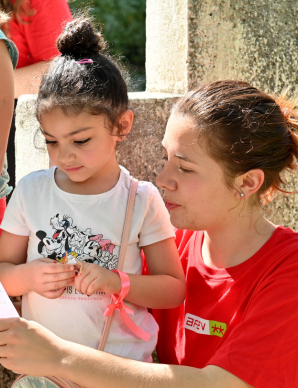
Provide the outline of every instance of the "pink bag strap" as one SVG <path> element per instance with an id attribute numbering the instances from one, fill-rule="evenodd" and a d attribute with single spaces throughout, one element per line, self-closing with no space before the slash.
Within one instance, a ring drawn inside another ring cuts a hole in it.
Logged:
<path id="1" fill-rule="evenodd" d="M 124 263 L 127 248 L 130 232 L 135 200 L 138 184 L 138 180 L 132 177 L 131 183 L 128 200 L 123 230 L 120 249 L 117 270 L 122 271 Z M 102 334 L 100 342 L 98 349 L 103 351 L 105 347 L 111 325 L 113 316 L 113 314 L 107 317 Z M 110 304 L 113 304 L 113 299 L 111 296 Z"/>

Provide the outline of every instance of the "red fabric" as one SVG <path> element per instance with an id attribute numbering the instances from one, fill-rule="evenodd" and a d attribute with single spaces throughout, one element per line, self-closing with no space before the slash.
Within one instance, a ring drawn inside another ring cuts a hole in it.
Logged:
<path id="1" fill-rule="evenodd" d="M 0 199 L 0 224 L 1 224 L 4 217 L 4 215 L 6 208 L 6 197 L 2 197 L 4 198 Z M 2 233 L 2 229 L 0 229 L 0 237 Z"/>
<path id="2" fill-rule="evenodd" d="M 35 14 L 31 16 L 22 16 L 22 20 L 26 24 L 19 22 L 15 16 L 9 23 L 9 36 L 15 43 L 19 51 L 19 59 L 17 68 L 24 67 L 44 60 L 48 60 L 60 54 L 56 46 L 56 41 L 62 30 L 64 23 L 72 19 L 70 10 L 66 0 L 30 0 L 30 9 L 34 10 Z M 13 3 L 17 0 L 12 0 Z"/>
<path id="3" fill-rule="evenodd" d="M 226 269 L 216 269 L 205 266 L 201 256 L 201 248 L 203 240 L 203 232 L 177 231 L 177 244 L 187 280 L 187 292 L 185 304 L 176 309 L 166 310 L 154 310 L 153 314 L 160 326 L 159 339 L 157 350 L 160 361 L 164 363 L 178 364 L 201 368 L 209 364 L 224 368 L 256 388 L 278 388 L 283 387 L 298 388 L 298 235 L 288 228 L 278 227 L 269 240 L 255 255 L 240 265 Z M 213 333 L 224 333 L 221 338 Z M 214 335 L 202 334 L 209 331 Z M 209 320 L 218 321 L 210 324 Z M 227 329 L 223 330 L 226 323 Z"/>

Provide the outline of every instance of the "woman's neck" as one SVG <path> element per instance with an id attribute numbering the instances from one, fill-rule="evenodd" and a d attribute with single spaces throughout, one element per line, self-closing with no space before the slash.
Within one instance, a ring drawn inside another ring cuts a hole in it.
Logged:
<path id="1" fill-rule="evenodd" d="M 209 231 L 204 231 L 204 240 L 202 248 L 202 256 L 205 264 L 211 267 L 220 268 L 229 268 L 240 264 L 254 255 L 271 237 L 276 227 L 263 216 L 261 214 L 259 210 L 254 210 L 243 216 L 229 220 L 229 222 L 222 225 L 217 229 Z"/>

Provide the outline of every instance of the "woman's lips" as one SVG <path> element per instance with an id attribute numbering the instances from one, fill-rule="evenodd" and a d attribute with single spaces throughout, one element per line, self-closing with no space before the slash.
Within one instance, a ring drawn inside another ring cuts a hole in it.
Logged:
<path id="1" fill-rule="evenodd" d="M 166 200 L 165 199 L 165 204 L 166 208 L 170 211 L 175 209 L 181 206 L 182 205 L 175 204 L 177 203 L 170 202 Z"/>
<path id="2" fill-rule="evenodd" d="M 82 168 L 82 166 L 78 167 L 68 168 L 65 168 L 65 171 L 70 172 L 76 172 Z"/>

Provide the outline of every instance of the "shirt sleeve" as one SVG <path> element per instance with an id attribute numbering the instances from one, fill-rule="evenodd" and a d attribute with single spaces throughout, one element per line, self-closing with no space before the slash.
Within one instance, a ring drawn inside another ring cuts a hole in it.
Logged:
<path id="1" fill-rule="evenodd" d="M 157 189 L 150 183 L 148 198 L 147 199 L 145 216 L 143 222 L 141 230 L 139 234 L 139 245 L 140 247 L 149 245 L 175 236 L 174 228 L 171 224 L 169 214 L 159 193 Z"/>
<path id="2" fill-rule="evenodd" d="M 298 325 L 298 266 L 297 261 L 298 253 L 294 252 L 292 263 L 277 271 L 278 275 L 269 274 L 265 286 L 250 302 L 241 322 L 232 330 L 224 344 L 207 363 L 218 366 L 230 372 L 256 388 L 277 388 L 282 387 L 293 388 L 298 386 L 297 364 L 298 360 L 298 331 L 296 325 Z"/>
<path id="3" fill-rule="evenodd" d="M 23 236 L 30 236 L 30 231 L 27 225 L 24 213 L 21 193 L 22 191 L 22 179 L 18 184 L 14 191 L 6 209 L 3 220 L 1 224 L 1 229 L 13 234 Z"/>
<path id="4" fill-rule="evenodd" d="M 20 24 L 20 28 L 22 28 L 29 51 L 33 61 L 33 63 L 48 60 L 60 54 L 56 46 L 56 41 L 67 21 L 71 20 L 72 18 L 70 10 L 66 0 L 31 0 L 31 8 L 34 13 L 32 16 L 24 17 L 25 24 Z"/>

